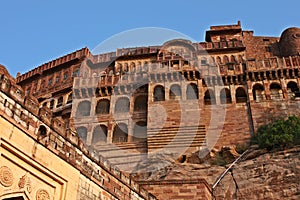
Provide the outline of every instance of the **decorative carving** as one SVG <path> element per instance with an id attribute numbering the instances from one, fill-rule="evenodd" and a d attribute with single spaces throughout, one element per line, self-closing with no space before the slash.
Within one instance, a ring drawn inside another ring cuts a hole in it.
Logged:
<path id="1" fill-rule="evenodd" d="M 27 174 L 26 174 L 20 178 L 18 185 L 20 189 L 26 189 L 30 194 L 32 190 L 31 184 L 31 181 L 29 177 L 28 178 Z"/>
<path id="2" fill-rule="evenodd" d="M 5 166 L 2 166 L 0 169 L 0 183 L 5 187 L 10 187 L 13 183 L 13 175 L 12 171 L 9 167 Z"/>
<path id="3" fill-rule="evenodd" d="M 44 189 L 39 189 L 36 194 L 36 200 L 50 200 L 50 196 L 48 192 Z"/>

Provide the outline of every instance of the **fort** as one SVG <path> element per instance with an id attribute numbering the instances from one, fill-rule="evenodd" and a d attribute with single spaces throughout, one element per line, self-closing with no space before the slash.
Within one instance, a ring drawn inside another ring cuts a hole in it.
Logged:
<path id="1" fill-rule="evenodd" d="M 173 155 L 176 162 L 184 163 L 187 156 L 206 148 L 219 149 L 223 146 L 246 144 L 259 126 L 271 121 L 275 118 L 299 114 L 300 100 L 300 28 L 288 28 L 278 37 L 255 36 L 253 31 L 243 30 L 240 22 L 233 25 L 212 26 L 206 32 L 205 42 L 193 42 L 182 39 L 169 40 L 160 46 L 155 46 L 117 49 L 113 52 L 95 55 L 86 47 L 41 65 L 24 74 L 18 73 L 16 78 L 11 77 L 4 66 L 0 66 L 0 132 L 0 200 L 67 199 L 212 199 L 212 185 L 206 180 L 205 176 L 179 179 L 174 176 L 166 179 L 145 181 L 133 175 L 146 172 L 137 167 L 146 160 L 159 155 L 168 154 Z"/>

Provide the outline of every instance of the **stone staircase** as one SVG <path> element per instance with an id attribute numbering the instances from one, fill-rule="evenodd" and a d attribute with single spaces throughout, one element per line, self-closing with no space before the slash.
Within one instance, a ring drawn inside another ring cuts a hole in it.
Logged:
<path id="1" fill-rule="evenodd" d="M 122 170 L 131 170 L 138 163 L 147 157 L 147 142 L 126 142 L 122 143 L 99 143 L 97 144 L 93 147 L 97 152 L 111 163 L 117 166 Z"/>
<path id="2" fill-rule="evenodd" d="M 161 129 L 148 129 L 148 152 L 158 149 L 167 149 L 165 150 L 187 147 L 199 147 L 205 143 L 206 132 L 206 128 L 205 125 L 201 125 L 197 126 L 193 126 L 175 127 L 165 127 Z"/>

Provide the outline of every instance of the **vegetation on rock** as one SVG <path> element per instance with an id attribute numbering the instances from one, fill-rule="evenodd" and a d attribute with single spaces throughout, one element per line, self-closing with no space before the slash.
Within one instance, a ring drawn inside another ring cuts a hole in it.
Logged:
<path id="1" fill-rule="evenodd" d="M 259 127 L 256 133 L 251 139 L 251 143 L 259 145 L 260 148 L 267 148 L 268 150 L 275 149 L 279 149 L 291 147 L 291 146 L 300 144 L 300 118 L 296 116 L 291 116 L 286 119 L 281 119 L 273 121 L 274 122 Z"/>

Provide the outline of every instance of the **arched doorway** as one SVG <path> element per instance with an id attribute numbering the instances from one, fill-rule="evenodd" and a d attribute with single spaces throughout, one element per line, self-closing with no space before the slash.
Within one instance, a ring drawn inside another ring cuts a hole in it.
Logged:
<path id="1" fill-rule="evenodd" d="M 134 111 L 136 112 L 140 112 L 147 111 L 148 105 L 148 97 L 145 95 L 141 95 L 137 97 L 136 96 L 134 103 Z"/>
<path id="2" fill-rule="evenodd" d="M 259 84 L 255 84 L 253 87 L 252 91 L 253 95 L 253 97 L 254 101 L 259 102 L 264 100 L 265 99 L 264 94 L 264 89 L 263 85 Z"/>
<path id="3" fill-rule="evenodd" d="M 93 145 L 99 142 L 107 142 L 107 130 L 108 130 L 106 126 L 104 125 L 99 125 L 95 127 L 93 131 L 92 140 L 91 144 Z"/>
<path id="4" fill-rule="evenodd" d="M 154 101 L 165 101 L 165 90 L 163 86 L 159 85 L 155 87 L 154 90 L 154 96 L 153 94 L 154 98 Z"/>
<path id="5" fill-rule="evenodd" d="M 81 102 L 80 102 L 77 108 L 76 114 L 76 118 L 77 117 L 89 116 L 90 115 L 91 103 L 92 102 L 87 101 L 83 101 Z"/>
<path id="6" fill-rule="evenodd" d="M 220 92 L 220 96 L 221 104 L 228 104 L 232 103 L 232 100 L 230 90 L 227 88 L 223 88 Z"/>
<path id="7" fill-rule="evenodd" d="M 128 140 L 128 128 L 126 124 L 122 123 L 118 124 L 114 127 L 112 142 L 114 143 L 118 143 L 127 142 Z"/>
<path id="8" fill-rule="evenodd" d="M 182 95 L 180 86 L 176 84 L 175 84 L 171 86 L 169 94 L 169 99 L 172 100 L 179 100 L 181 99 L 181 95 Z"/>
<path id="9" fill-rule="evenodd" d="M 120 97 L 117 101 L 115 105 L 115 113 L 125 113 L 129 112 L 130 104 L 129 99 L 126 97 Z"/>
<path id="10" fill-rule="evenodd" d="M 275 100 L 282 99 L 283 97 L 281 85 L 278 83 L 272 83 L 270 86 L 270 94 L 271 100 Z"/>
<path id="11" fill-rule="evenodd" d="M 190 83 L 192 84 L 188 84 L 187 86 L 186 97 L 188 99 L 198 99 L 199 95 L 198 93 L 198 89 L 196 84 Z"/>
<path id="12" fill-rule="evenodd" d="M 133 142 L 143 142 L 147 141 L 147 122 L 141 121 L 137 122 L 136 122 L 134 126 L 133 137 Z"/>
<path id="13" fill-rule="evenodd" d="M 109 114 L 110 108 L 110 101 L 107 99 L 102 99 L 98 101 L 96 107 L 96 114 L 102 115 L 107 114 Z"/>
<path id="14" fill-rule="evenodd" d="M 204 104 L 207 105 L 214 105 L 216 104 L 216 100 L 215 95 L 213 90 L 209 89 L 205 92 L 204 99 Z"/>
<path id="15" fill-rule="evenodd" d="M 288 95 L 290 98 L 299 97 L 300 97 L 300 93 L 299 88 L 296 82 L 292 81 L 290 81 L 287 85 Z"/>
<path id="16" fill-rule="evenodd" d="M 86 142 L 87 136 L 87 128 L 85 127 L 78 127 L 76 130 L 79 138 L 81 138 L 83 142 Z"/>
<path id="17" fill-rule="evenodd" d="M 236 103 L 243 103 L 247 102 L 247 95 L 245 89 L 241 87 L 240 87 L 236 89 L 236 96 L 235 94 L 236 98 Z"/>

